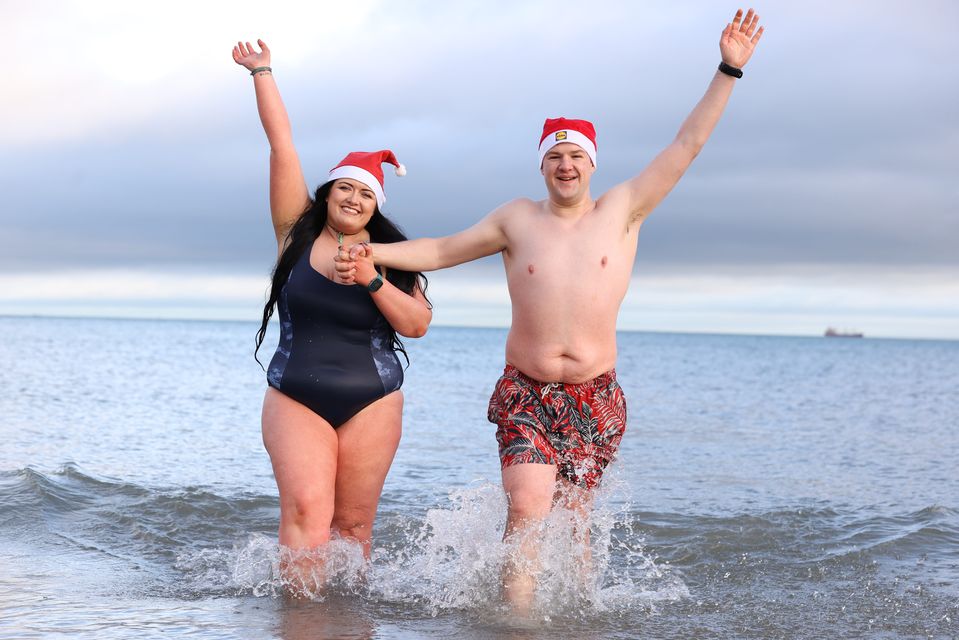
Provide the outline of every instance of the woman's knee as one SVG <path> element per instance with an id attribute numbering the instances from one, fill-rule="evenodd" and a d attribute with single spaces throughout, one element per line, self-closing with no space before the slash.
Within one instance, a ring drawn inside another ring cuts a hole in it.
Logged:
<path id="1" fill-rule="evenodd" d="M 302 530 L 325 531 L 329 530 L 332 517 L 332 497 L 323 495 L 313 491 L 306 490 L 302 491 L 287 492 L 291 495 L 281 496 L 281 519 L 287 526 L 294 526 Z"/>
<path id="2" fill-rule="evenodd" d="M 371 539 L 374 516 L 376 511 L 362 508 L 350 508 L 338 511 L 334 514 L 331 527 L 343 537 L 356 539 L 361 542 L 366 542 Z"/>

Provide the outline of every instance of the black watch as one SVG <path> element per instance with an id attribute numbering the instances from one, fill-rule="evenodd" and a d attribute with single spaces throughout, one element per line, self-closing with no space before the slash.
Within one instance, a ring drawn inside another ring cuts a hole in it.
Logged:
<path id="1" fill-rule="evenodd" d="M 743 73 L 742 69 L 734 67 L 722 61 L 721 61 L 718 68 L 720 72 L 735 78 L 743 78 Z"/>
<path id="2" fill-rule="evenodd" d="M 379 290 L 383 285 L 383 279 L 380 274 L 376 274 L 376 276 L 368 283 L 366 287 L 369 292 L 375 292 Z"/>

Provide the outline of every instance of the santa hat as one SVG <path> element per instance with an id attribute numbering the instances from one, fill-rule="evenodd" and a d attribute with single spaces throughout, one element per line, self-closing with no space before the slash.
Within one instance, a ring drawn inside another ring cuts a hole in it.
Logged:
<path id="1" fill-rule="evenodd" d="M 343 178 L 351 178 L 363 183 L 375 193 L 378 205 L 382 209 L 386 199 L 384 189 L 384 176 L 382 168 L 382 163 L 389 163 L 395 166 L 395 174 L 400 177 L 406 174 L 405 166 L 398 162 L 393 152 L 389 150 L 381 150 L 373 152 L 351 152 L 335 167 L 329 173 L 328 182 Z"/>
<path id="2" fill-rule="evenodd" d="M 595 168 L 597 152 L 595 128 L 589 121 L 576 119 L 557 118 L 553 119 L 546 119 L 539 147 L 539 163 L 541 168 L 546 153 L 553 147 L 564 142 L 572 143 L 582 148 L 587 153 Z"/>

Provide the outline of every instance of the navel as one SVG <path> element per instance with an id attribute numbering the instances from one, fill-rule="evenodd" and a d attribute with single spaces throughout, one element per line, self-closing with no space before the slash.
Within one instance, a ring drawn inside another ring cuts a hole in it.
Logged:
<path id="1" fill-rule="evenodd" d="M 532 275 L 535 271 L 534 265 L 531 262 L 528 266 L 528 273 Z"/>
<path id="2" fill-rule="evenodd" d="M 605 267 L 607 264 L 607 256 L 603 256 L 601 260 L 601 266 L 605 268 Z"/>

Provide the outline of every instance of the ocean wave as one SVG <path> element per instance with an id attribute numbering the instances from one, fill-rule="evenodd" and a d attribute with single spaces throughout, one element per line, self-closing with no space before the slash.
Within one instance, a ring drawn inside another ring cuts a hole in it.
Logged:
<path id="1" fill-rule="evenodd" d="M 634 525 L 648 540 L 651 547 L 677 567 L 689 568 L 744 558 L 774 558 L 778 561 L 798 565 L 848 559 L 852 561 L 864 554 L 894 559 L 898 556 L 940 558 L 955 561 L 959 558 L 959 511 L 948 507 L 932 505 L 925 508 L 900 515 L 878 515 L 870 508 L 804 507 L 722 516 L 646 513 L 638 513 Z"/>
<path id="2" fill-rule="evenodd" d="M 197 487 L 173 488 L 154 488 L 113 479 L 97 477 L 82 471 L 76 464 L 65 464 L 54 472 L 44 473 L 32 468 L 0 473 L 0 530 L 15 538 L 49 542 L 55 546 L 58 540 L 84 550 L 146 561 L 164 561 L 175 558 L 179 549 L 199 545 L 222 545 L 224 537 L 274 529 L 277 510 L 276 497 L 245 494 L 225 496 Z"/>
<path id="3" fill-rule="evenodd" d="M 287 588 L 279 569 L 284 551 L 275 540 L 279 504 L 275 496 L 244 494 L 225 495 L 200 487 L 151 487 L 90 474 L 71 463 L 49 473 L 30 468 L 0 473 L 0 533 L 58 550 L 113 559 L 147 572 L 143 590 L 189 598 L 224 595 L 278 596 Z M 416 603 L 435 614 L 443 610 L 475 608 L 477 604 L 498 601 L 503 561 L 512 550 L 502 539 L 506 506 L 501 487 L 487 484 L 451 492 L 447 505 L 429 509 L 422 519 L 401 512 L 378 521 L 372 563 L 366 564 L 355 545 L 345 540 L 333 540 L 320 559 L 325 568 L 323 593 L 362 595 L 375 601 Z M 557 508 L 546 525 L 541 588 L 545 615 L 567 614 L 574 602 L 578 611 L 599 611 L 636 606 L 648 607 L 687 595 L 681 581 L 645 554 L 641 537 L 626 525 L 630 510 L 620 494 L 624 486 L 612 479 L 588 522 L 576 521 L 572 513 Z M 583 572 L 571 564 L 578 555 L 571 532 L 577 527 L 591 529 L 592 569 L 584 580 L 569 580 L 567 576 Z"/>
<path id="4" fill-rule="evenodd" d="M 722 516 L 641 511 L 630 500 L 629 488 L 612 473 L 586 523 L 564 509 L 555 509 L 546 524 L 541 551 L 540 613 L 544 617 L 575 619 L 640 610 L 653 615 L 664 606 L 683 609 L 682 601 L 697 601 L 701 593 L 739 593 L 744 589 L 766 593 L 805 593 L 814 605 L 818 585 L 835 590 L 846 584 L 874 590 L 881 565 L 912 564 L 895 570 L 905 586 L 935 577 L 954 581 L 959 539 L 959 511 L 939 504 L 899 514 L 876 513 L 877 508 L 815 504 Z M 31 545 L 38 553 L 79 554 L 136 568 L 141 592 L 185 599 L 242 595 L 277 598 L 287 589 L 280 568 L 284 551 L 276 540 L 277 496 L 193 487 L 153 487 L 92 475 L 69 463 L 51 473 L 29 468 L 0 473 L 0 538 Z M 477 619 L 504 614 L 491 603 L 501 602 L 502 569 L 513 550 L 502 538 L 506 505 L 500 486 L 482 482 L 451 492 L 443 503 L 427 509 L 395 509 L 377 521 L 372 561 L 367 563 L 356 545 L 347 540 L 334 540 L 319 559 L 325 571 L 318 597 L 355 596 L 386 606 L 412 607 L 431 616 L 457 610 Z M 576 532 L 589 527 L 593 561 L 584 578 L 577 557 Z M 898 582 L 883 587 L 882 598 L 908 603 L 920 596 L 897 594 Z"/>

